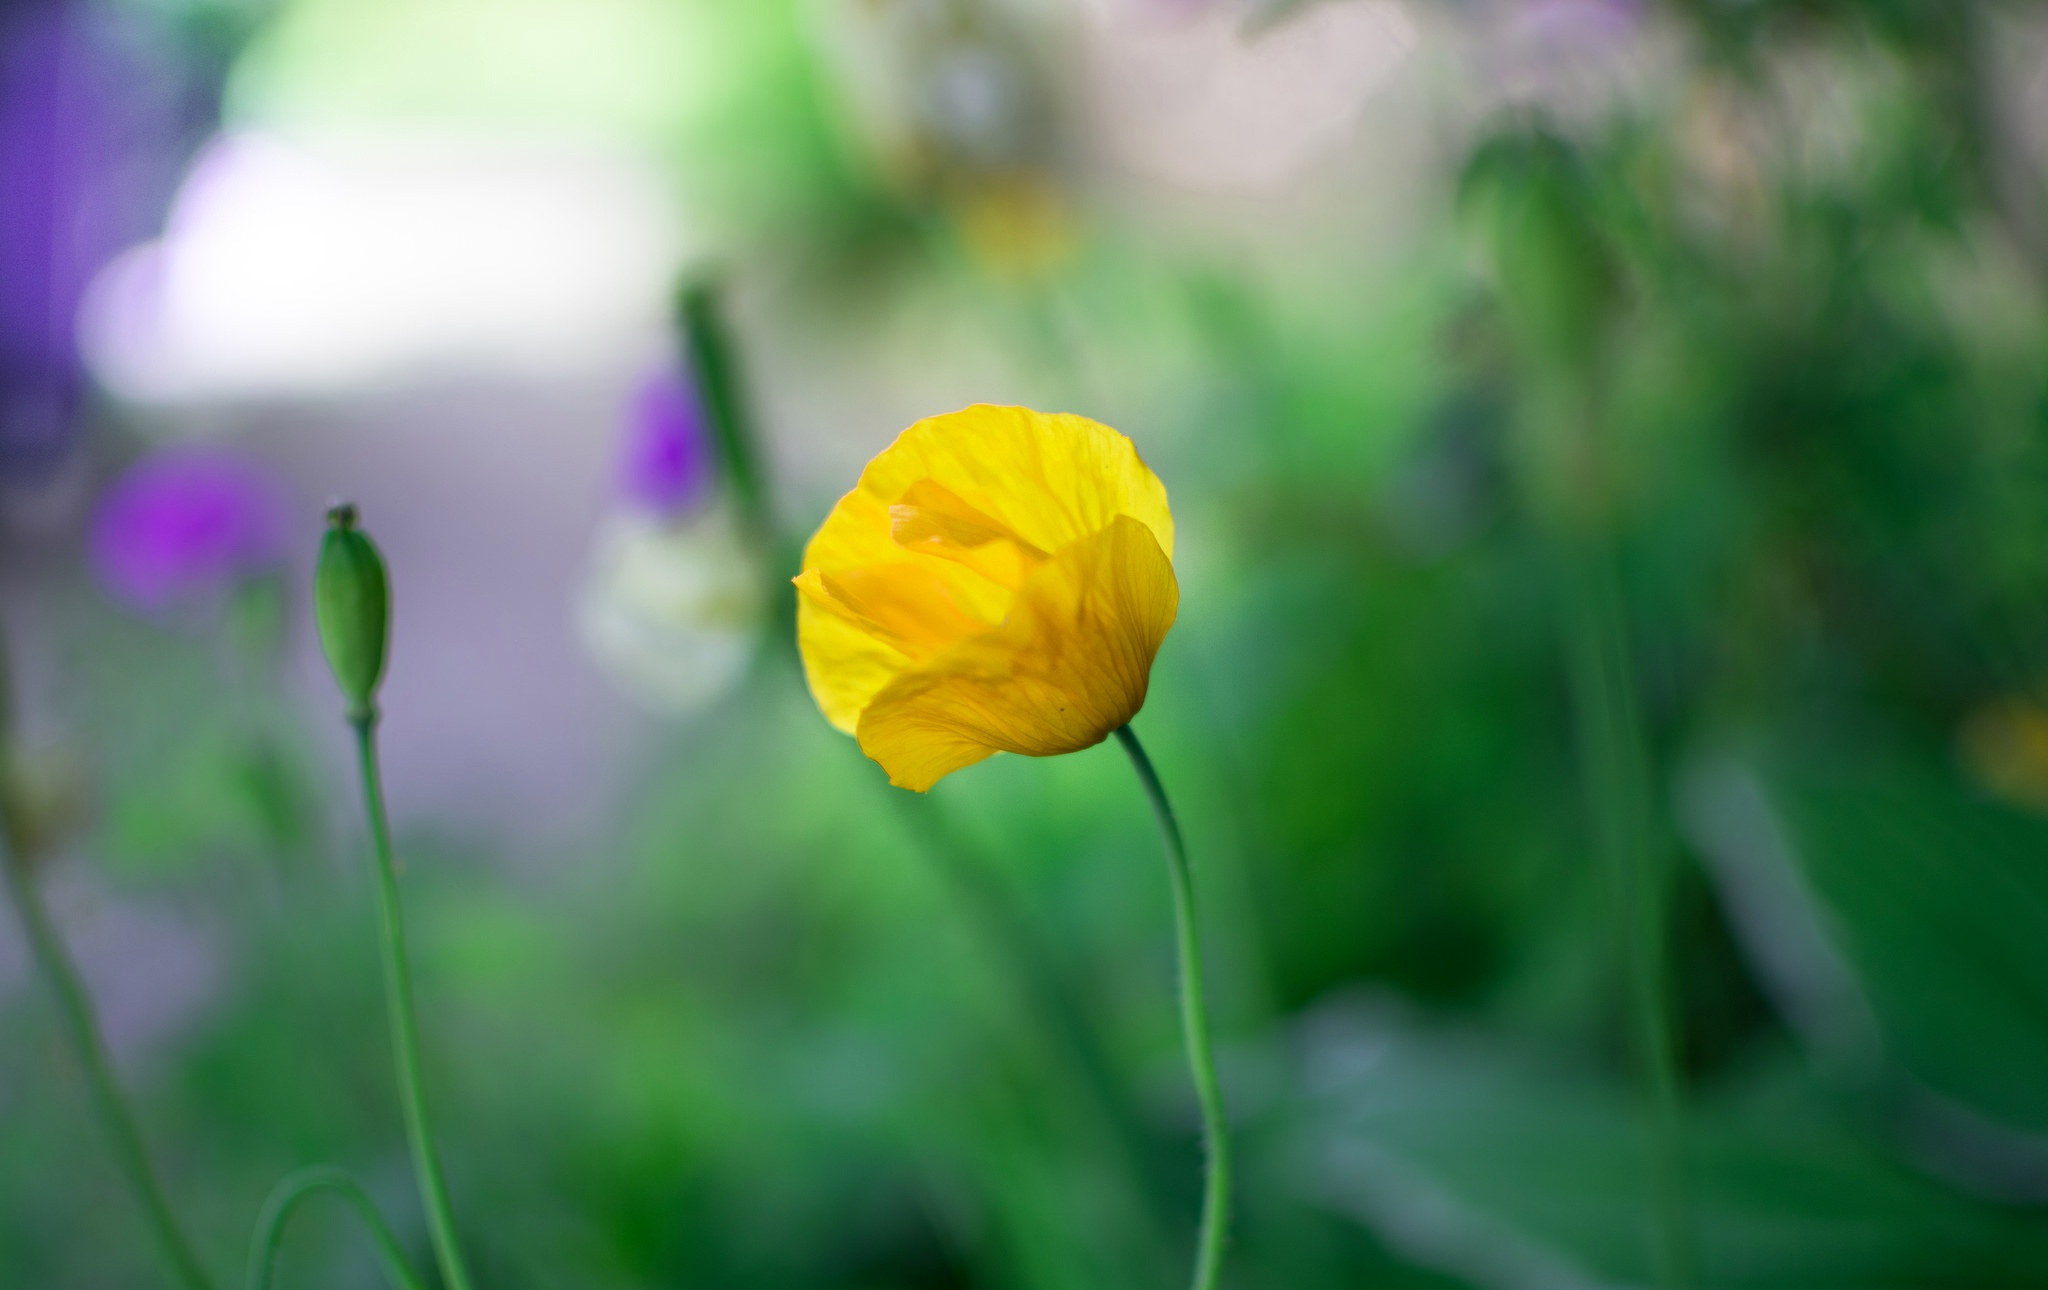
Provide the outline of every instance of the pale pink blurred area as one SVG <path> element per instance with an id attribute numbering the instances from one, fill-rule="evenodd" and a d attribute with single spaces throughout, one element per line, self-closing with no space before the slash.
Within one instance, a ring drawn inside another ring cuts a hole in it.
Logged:
<path id="1" fill-rule="evenodd" d="M 130 249 L 96 282 L 80 324 L 95 375 L 153 435 L 231 446 L 278 471 L 304 506 L 288 525 L 297 568 L 308 569 L 329 500 L 352 500 L 391 563 L 396 613 L 383 742 L 393 810 L 400 824 L 449 830 L 516 861 L 578 836 L 604 817 L 612 770 L 642 724 L 592 671 L 571 622 L 587 544 L 614 500 L 618 444 L 644 371 L 672 351 L 667 305 L 682 259 L 679 216 L 654 165 L 623 150 L 550 139 L 386 132 L 339 137 L 228 133 L 211 144 L 190 172 L 163 237 Z M 337 777 L 349 776 L 338 699 L 315 648 L 306 605 L 294 602 L 294 678 Z"/>
<path id="2" fill-rule="evenodd" d="M 214 928 L 164 904 L 116 894 L 86 866 L 62 862 L 45 884 L 45 899 L 93 999 L 103 1038 L 118 1066 L 144 1066 L 161 1045 L 177 1036 L 213 1002 L 226 972 Z M 13 918 L 0 923 L 0 999 L 47 987 L 31 972 L 27 947 Z"/>
<path id="3" fill-rule="evenodd" d="M 1082 8 L 1087 35 L 1089 89 L 1108 150 L 1117 162 L 1143 175 L 1202 192 L 1261 192 L 1286 186 L 1342 149 L 1365 114 L 1367 105 L 1416 50 L 1421 35 L 1406 6 L 1387 0 L 1305 5 L 1282 22 L 1261 24 L 1257 7 L 1242 3 L 1167 3 L 1163 0 L 1089 0 Z"/>
<path id="4" fill-rule="evenodd" d="M 609 506 L 622 380 L 581 385 L 446 385 L 296 412 L 290 433 L 267 433 L 262 450 L 310 496 L 351 500 L 390 564 L 394 607 L 391 663 L 380 701 L 387 785 L 395 818 L 484 841 L 508 861 L 528 860 L 581 836 L 603 821 L 622 761 L 648 726 L 600 677 L 576 639 L 572 614 L 588 540 Z M 309 709 L 328 732 L 335 774 L 348 774 L 340 702 L 310 630 L 300 630 L 293 671 Z M 321 527 L 321 513 L 309 508 L 300 533 L 308 562 Z"/>

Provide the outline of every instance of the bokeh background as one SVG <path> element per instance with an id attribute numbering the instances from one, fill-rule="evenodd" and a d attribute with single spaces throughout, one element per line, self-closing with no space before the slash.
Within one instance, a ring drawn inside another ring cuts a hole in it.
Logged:
<path id="1" fill-rule="evenodd" d="M 427 1264 L 390 1066 L 348 733 L 311 633 L 308 577 L 326 503 L 351 498 L 391 561 L 397 615 L 383 731 L 435 1102 L 464 1235 L 486 1286 L 1061 1290 L 1171 1285 L 1185 1275 L 1200 1181 L 1197 1120 L 1177 1035 L 1166 879 L 1144 802 L 1115 750 L 985 763 L 919 799 L 896 791 L 810 705 L 787 637 L 789 549 L 903 425 L 978 400 L 1082 411 L 1130 433 L 1173 496 L 1183 605 L 1140 721 L 1191 837 L 1242 1182 L 1229 1284 L 1246 1288 L 1622 1287 L 1649 1283 L 1643 1128 L 1599 821 L 1633 810 L 1666 882 L 1698 1284 L 1791 1290 L 2041 1285 L 2048 1269 L 2048 11 L 2012 0 L 11 0 L 0 13 L 0 634 L 6 644 L 9 829 L 77 954 L 175 1204 L 228 1284 L 271 1183 L 313 1162 L 355 1170 Z M 14 922 L 0 919 L 0 1284 L 42 1290 L 164 1285 Z M 758 489 L 711 442 L 676 320 L 686 287 L 722 321 L 752 414 Z M 1639 741 L 1632 771 L 1600 761 L 1573 644 L 1598 565 Z M 295 1230 L 281 1273 L 308 1290 L 378 1284 L 366 1242 L 337 1209 Z"/>

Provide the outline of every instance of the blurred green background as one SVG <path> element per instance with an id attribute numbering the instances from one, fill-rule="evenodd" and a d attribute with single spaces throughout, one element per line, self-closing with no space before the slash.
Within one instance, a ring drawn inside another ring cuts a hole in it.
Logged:
<path id="1" fill-rule="evenodd" d="M 1200 1198 L 1198 1122 L 1178 1039 L 1166 881 L 1144 801 L 1116 752 L 991 760 L 918 797 L 898 792 L 810 704 L 789 644 L 784 562 L 866 460 L 912 419 L 982 400 L 1081 411 L 1131 434 L 1173 497 L 1183 604 L 1138 722 L 1188 827 L 1241 1172 L 1231 1287 L 1580 1288 L 1651 1284 L 1644 1143 L 1615 916 L 1596 853 L 1603 818 L 1634 817 L 1666 884 L 1692 1249 L 1702 1288 L 2037 1286 L 2048 1279 L 2048 38 L 2048 7 L 1971 0 L 14 0 L 0 25 L 0 622 L 9 668 L 8 830 L 72 945 L 175 1205 L 225 1285 L 277 1177 L 325 1161 L 364 1177 L 420 1265 L 430 1264 L 390 1068 L 361 814 L 340 707 L 312 641 L 308 581 L 325 502 L 351 497 L 390 558 L 397 611 L 384 737 L 435 1105 L 458 1214 L 484 1286 L 1064 1290 L 1177 1284 Z M 52 1290 L 165 1285 L 14 922 L 0 919 L 0 1285 Z M 765 535 L 702 434 L 674 317 L 682 282 L 713 285 L 758 434 Z M 367 1243 L 337 1207 L 293 1232 L 281 1276 L 309 1290 L 379 1284 Z M 1573 641 L 1603 611 L 1636 752 L 1603 771 Z"/>

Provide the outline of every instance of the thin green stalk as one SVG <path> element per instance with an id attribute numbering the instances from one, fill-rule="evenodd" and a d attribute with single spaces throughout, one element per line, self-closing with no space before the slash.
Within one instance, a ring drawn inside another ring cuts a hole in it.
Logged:
<path id="1" fill-rule="evenodd" d="M 1202 1110 L 1207 1168 L 1193 1282 L 1193 1290 L 1215 1290 L 1222 1266 L 1227 1234 L 1231 1168 L 1227 1123 L 1210 1043 L 1192 875 L 1180 829 L 1160 778 L 1133 730 L 1126 724 L 1115 732 L 1141 782 L 1157 818 L 1169 865 L 1176 926 L 1182 1023 L 1191 1071 Z"/>
<path id="2" fill-rule="evenodd" d="M 247 1290 L 270 1290 L 273 1283 L 285 1228 L 302 1203 L 321 1191 L 331 1191 L 349 1204 L 363 1222 L 377 1248 L 379 1259 L 394 1290 L 425 1290 L 425 1284 L 412 1267 L 399 1240 L 376 1207 L 367 1190 L 348 1172 L 325 1165 L 299 1170 L 281 1180 L 268 1199 L 259 1218 L 248 1263 Z"/>
<path id="3" fill-rule="evenodd" d="M 701 277 L 684 284 L 676 300 L 676 316 L 683 359 L 701 401 L 724 481 L 739 512 L 742 524 L 766 562 L 765 573 L 773 615 L 768 632 L 770 640 L 795 641 L 795 598 L 788 581 L 800 564 L 801 548 L 777 522 L 762 442 L 737 349 L 727 325 L 718 283 Z"/>
<path id="4" fill-rule="evenodd" d="M 350 718 L 357 740 L 366 812 L 372 836 L 383 943 L 387 1000 L 396 1066 L 412 1157 L 438 1265 L 447 1290 L 473 1290 L 459 1244 L 449 1195 L 423 1085 L 411 976 L 396 874 L 377 759 L 374 711 Z"/>
<path id="5" fill-rule="evenodd" d="M 678 297 L 677 308 L 685 361 L 697 389 L 725 478 L 747 524 L 765 541 L 777 535 L 750 407 L 735 351 L 726 327 L 718 290 L 709 280 L 695 280 L 685 286 Z"/>
<path id="6" fill-rule="evenodd" d="M 168 1271 L 182 1290 L 213 1290 L 212 1282 L 172 1210 L 137 1123 L 113 1073 L 87 990 L 51 921 L 31 865 L 10 850 L 0 861 L 37 966 L 53 993 L 65 1029 L 85 1077 L 93 1106 L 111 1145 L 116 1162 L 143 1211 Z"/>
<path id="7" fill-rule="evenodd" d="M 1646 1094 L 1646 1131 L 1651 1210 L 1651 1254 L 1657 1284 L 1667 1290 L 1689 1290 L 1692 1282 L 1676 1039 L 1669 1001 L 1666 881 L 1653 833 L 1652 786 L 1612 552 L 1597 544 L 1574 553 L 1574 602 L 1570 627 L 1572 690 L 1584 761 L 1584 781 L 1623 962 L 1633 1040 Z"/>

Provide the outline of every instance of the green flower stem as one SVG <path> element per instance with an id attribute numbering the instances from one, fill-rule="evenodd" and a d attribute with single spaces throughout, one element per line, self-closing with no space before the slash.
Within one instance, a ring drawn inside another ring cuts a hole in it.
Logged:
<path id="1" fill-rule="evenodd" d="M 703 406 L 723 480 L 737 508 L 743 528 L 762 558 L 771 620 L 767 625 L 767 639 L 794 645 L 796 595 L 788 580 L 799 570 L 802 547 L 777 521 L 763 441 L 748 393 L 738 350 L 726 321 L 721 286 L 711 279 L 699 278 L 685 283 L 676 298 L 676 318 L 683 359 Z"/>
<path id="2" fill-rule="evenodd" d="M 709 280 L 694 280 L 684 286 L 677 299 L 677 315 L 682 335 L 685 360 L 705 409 L 713 441 L 728 482 L 748 525 L 764 540 L 776 533 L 752 418 L 733 345 L 726 328 L 718 288 Z"/>
<path id="3" fill-rule="evenodd" d="M 1182 1024 L 1192 1073 L 1202 1111 L 1207 1168 L 1193 1285 L 1194 1290 L 1215 1290 L 1223 1261 L 1228 1221 L 1231 1163 L 1227 1124 L 1210 1043 L 1192 877 L 1180 828 L 1158 775 L 1135 733 L 1127 724 L 1115 732 L 1143 786 L 1158 821 L 1169 864 L 1176 924 Z"/>
<path id="4" fill-rule="evenodd" d="M 1585 787 L 1622 956 L 1636 1058 L 1645 1085 L 1652 1259 L 1657 1284 L 1665 1290 L 1688 1290 L 1692 1283 L 1676 1040 L 1669 1002 L 1665 873 L 1653 839 L 1653 793 L 1613 553 L 1604 543 L 1594 543 L 1572 554 L 1573 604 L 1569 628 L 1573 700 L 1582 748 Z"/>
<path id="5" fill-rule="evenodd" d="M 132 1112 L 114 1076 L 85 985 L 51 921 L 31 865 L 10 848 L 0 862 L 38 968 L 54 994 L 66 1032 L 85 1076 L 92 1104 L 113 1149 L 115 1160 L 145 1215 L 168 1271 L 183 1290 L 213 1290 L 213 1284 L 172 1210 Z"/>
<path id="6" fill-rule="evenodd" d="M 405 941 L 397 879 L 379 771 L 375 735 L 376 716 L 373 712 L 350 718 L 356 733 L 366 812 L 372 836 L 381 926 L 384 940 L 387 999 L 396 1066 L 414 1166 L 437 1259 L 446 1290 L 473 1290 L 457 1237 L 449 1195 L 423 1085 L 409 961 Z"/>
<path id="7" fill-rule="evenodd" d="M 348 1172 L 334 1167 L 318 1166 L 299 1170 L 281 1180 L 268 1199 L 259 1218 L 248 1267 L 247 1290 L 271 1290 L 283 1236 L 289 1221 L 303 1203 L 322 1190 L 334 1193 L 349 1204 L 362 1221 L 374 1241 L 388 1280 L 395 1290 L 425 1290 L 425 1284 L 412 1267 L 399 1240 L 376 1207 L 367 1190 Z"/>

